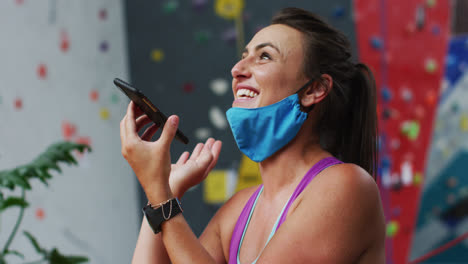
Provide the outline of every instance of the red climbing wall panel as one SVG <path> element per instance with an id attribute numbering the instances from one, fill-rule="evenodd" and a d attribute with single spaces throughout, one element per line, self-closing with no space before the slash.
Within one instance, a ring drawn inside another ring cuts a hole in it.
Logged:
<path id="1" fill-rule="evenodd" d="M 449 0 L 354 0 L 355 18 L 360 60 L 370 66 L 374 72 L 378 88 L 378 101 L 380 140 L 380 160 L 379 181 L 387 222 L 387 263 L 407 263 L 412 237 L 417 215 L 421 189 L 424 178 L 425 165 L 442 78 L 449 34 Z"/>

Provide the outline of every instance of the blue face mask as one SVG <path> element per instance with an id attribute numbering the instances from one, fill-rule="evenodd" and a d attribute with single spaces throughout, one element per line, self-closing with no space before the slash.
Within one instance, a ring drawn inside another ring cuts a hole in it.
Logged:
<path id="1" fill-rule="evenodd" d="M 258 108 L 241 108 L 235 107 L 231 108 L 226 112 L 227 118 L 236 142 L 239 148 L 247 157 L 256 162 L 260 162 L 271 156 L 291 141 L 297 134 L 307 118 L 308 113 L 301 111 L 301 107 L 298 94 L 301 90 L 309 86 L 313 80 L 312 79 L 294 94 L 274 104 Z"/>

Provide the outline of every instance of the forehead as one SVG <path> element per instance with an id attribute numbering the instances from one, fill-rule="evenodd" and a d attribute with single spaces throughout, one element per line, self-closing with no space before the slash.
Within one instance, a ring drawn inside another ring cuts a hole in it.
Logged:
<path id="1" fill-rule="evenodd" d="M 276 46 L 282 54 L 286 55 L 292 52 L 298 52 L 302 53 L 303 41 L 302 33 L 294 28 L 284 25 L 279 24 L 275 24 L 264 28 L 255 34 L 255 35 L 247 46 L 248 49 L 254 49 L 258 45 L 264 43 L 270 43 Z"/>

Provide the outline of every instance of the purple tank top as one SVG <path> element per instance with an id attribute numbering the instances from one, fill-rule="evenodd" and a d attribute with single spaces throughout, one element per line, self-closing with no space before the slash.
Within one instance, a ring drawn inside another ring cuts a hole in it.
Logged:
<path id="1" fill-rule="evenodd" d="M 239 217 L 233 232 L 230 245 L 229 256 L 229 264 L 237 264 L 237 253 L 239 249 L 241 239 L 244 229 L 257 196 L 261 189 L 263 185 L 260 185 L 250 198 L 243 209 Z M 289 200 L 281 216 L 278 224 L 276 230 L 277 230 L 286 219 L 287 214 L 289 209 L 291 205 L 295 200 L 302 192 L 315 176 L 325 169 L 333 165 L 343 163 L 337 159 L 333 157 L 329 157 L 321 160 L 314 165 L 305 175 L 301 181 L 296 188 Z"/>

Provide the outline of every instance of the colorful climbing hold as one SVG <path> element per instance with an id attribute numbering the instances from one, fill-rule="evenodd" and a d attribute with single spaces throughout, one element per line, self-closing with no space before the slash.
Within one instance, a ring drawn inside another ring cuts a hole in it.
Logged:
<path id="1" fill-rule="evenodd" d="M 37 72 L 39 79 L 46 79 L 47 75 L 47 66 L 45 64 L 41 63 L 42 64 L 39 64 L 37 68 Z"/>
<path id="2" fill-rule="evenodd" d="M 381 38 L 377 36 L 373 36 L 370 40 L 371 47 L 376 50 L 381 50 L 383 47 L 383 42 Z"/>
<path id="3" fill-rule="evenodd" d="M 21 98 L 16 98 L 14 101 L 14 108 L 17 110 L 21 110 L 23 106 L 23 102 Z"/>
<path id="4" fill-rule="evenodd" d="M 392 91 L 387 87 L 383 87 L 382 90 L 381 94 L 384 101 L 387 102 L 391 100 L 392 98 Z"/>
<path id="5" fill-rule="evenodd" d="M 159 49 L 154 49 L 151 51 L 151 55 L 150 55 L 152 60 L 157 62 L 161 62 L 164 58 L 164 54 L 163 50 Z"/>
<path id="6" fill-rule="evenodd" d="M 170 1 L 166 1 L 163 5 L 163 12 L 167 14 L 170 14 L 175 12 L 179 6 L 179 2 L 176 0 L 168 0 Z"/>
<path id="7" fill-rule="evenodd" d="M 430 90 L 426 92 L 425 99 L 426 103 L 430 106 L 435 106 L 437 103 L 437 93 L 435 91 L 431 90 Z"/>
<path id="8" fill-rule="evenodd" d="M 183 85 L 183 90 L 185 93 L 189 93 L 193 92 L 193 91 L 195 88 L 194 84 L 190 82 L 188 82 Z"/>
<path id="9" fill-rule="evenodd" d="M 460 117 L 460 130 L 463 132 L 468 132 L 468 114 L 462 114 Z"/>
<path id="10" fill-rule="evenodd" d="M 426 2 L 426 6 L 430 8 L 436 7 L 434 6 L 438 3 L 437 2 L 436 0 L 427 0 Z"/>
<path id="11" fill-rule="evenodd" d="M 386 232 L 387 237 L 394 237 L 397 233 L 399 229 L 399 223 L 397 221 L 393 220 L 387 223 Z"/>
<path id="12" fill-rule="evenodd" d="M 215 79 L 210 82 L 210 87 L 213 93 L 219 96 L 224 95 L 229 89 L 229 84 L 225 79 L 217 78 L 219 79 Z"/>
<path id="13" fill-rule="evenodd" d="M 107 41 L 102 41 L 99 46 L 100 51 L 103 52 L 107 52 L 109 48 L 109 45 Z"/>
<path id="14" fill-rule="evenodd" d="M 40 208 L 37 208 L 35 212 L 35 217 L 39 220 L 43 220 L 45 217 L 45 213 L 44 209 Z"/>
<path id="15" fill-rule="evenodd" d="M 244 0 L 216 0 L 215 3 L 215 11 L 217 15 L 225 19 L 231 20 L 236 18 L 240 16 L 242 13 L 244 6 Z"/>
<path id="16" fill-rule="evenodd" d="M 102 20 L 106 20 L 107 16 L 107 10 L 105 9 L 100 9 L 98 15 L 99 19 Z"/>
<path id="17" fill-rule="evenodd" d="M 340 18 L 344 16 L 345 12 L 345 8 L 342 6 L 338 6 L 333 9 L 332 17 L 336 18 Z"/>
<path id="18" fill-rule="evenodd" d="M 63 52 L 67 52 L 69 50 L 70 44 L 69 38 L 67 33 L 66 31 L 62 31 L 60 35 L 60 48 L 62 51 Z"/>
<path id="19" fill-rule="evenodd" d="M 420 125 L 418 121 L 406 121 L 402 123 L 401 130 L 402 134 L 406 135 L 408 139 L 412 140 L 413 141 L 417 139 L 419 135 L 420 129 Z"/>
<path id="20" fill-rule="evenodd" d="M 402 99 L 406 102 L 410 102 L 412 100 L 413 96 L 412 92 L 409 88 L 405 87 L 403 87 L 401 91 L 401 95 Z"/>
<path id="21" fill-rule="evenodd" d="M 99 96 L 99 94 L 97 90 L 92 90 L 89 95 L 90 99 L 90 100 L 94 102 L 98 100 Z"/>
<path id="22" fill-rule="evenodd" d="M 119 102 L 119 98 L 120 99 L 118 94 L 117 93 L 113 93 L 111 96 L 111 102 L 115 104 Z"/>
<path id="23" fill-rule="evenodd" d="M 416 10 L 416 19 L 415 17 L 416 23 L 415 22 L 417 30 L 422 30 L 424 27 L 426 23 L 426 17 L 425 10 L 424 6 L 418 6 Z"/>
<path id="24" fill-rule="evenodd" d="M 237 37 L 237 31 L 235 27 L 231 27 L 233 28 L 229 28 L 223 32 L 222 31 L 221 37 L 223 41 L 230 43 L 234 43 L 236 41 Z"/>
<path id="25" fill-rule="evenodd" d="M 62 135 L 64 139 L 68 141 L 72 139 L 75 135 L 77 130 L 76 125 L 75 125 L 68 121 L 64 120 L 61 127 L 62 129 Z"/>
<path id="26" fill-rule="evenodd" d="M 425 69 L 428 73 L 432 74 L 436 72 L 438 68 L 437 61 L 435 59 L 429 58 L 425 60 Z"/>
<path id="27" fill-rule="evenodd" d="M 422 184 L 423 179 L 422 178 L 422 173 L 418 172 L 416 172 L 414 176 L 413 181 L 414 185 L 418 185 Z"/>
<path id="28" fill-rule="evenodd" d="M 192 6 L 195 10 L 200 11 L 204 10 L 208 3 L 208 0 L 192 0 Z"/>
<path id="29" fill-rule="evenodd" d="M 194 34 L 195 39 L 197 43 L 201 44 L 206 43 L 211 37 L 211 35 L 208 31 L 204 30 L 199 30 L 201 31 L 196 31 Z"/>
<path id="30" fill-rule="evenodd" d="M 104 107 L 102 109 L 101 107 L 100 114 L 100 118 L 103 120 L 108 120 L 110 117 L 110 113 L 108 109 Z"/>

